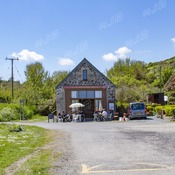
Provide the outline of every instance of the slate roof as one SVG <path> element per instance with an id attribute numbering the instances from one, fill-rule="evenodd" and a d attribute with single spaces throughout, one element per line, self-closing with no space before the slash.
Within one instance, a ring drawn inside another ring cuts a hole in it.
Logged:
<path id="1" fill-rule="evenodd" d="M 70 78 L 72 81 L 72 76 L 75 80 L 76 78 L 74 77 L 74 73 L 78 71 L 77 70 L 85 64 L 86 64 L 94 70 L 98 75 L 100 77 L 105 81 L 115 86 L 107 77 L 103 74 L 93 65 L 85 58 L 69 73 L 55 88 L 56 90 L 59 86 L 63 86 L 68 85 L 67 83 Z M 101 83 L 99 79 L 97 79 L 95 83 L 94 81 L 94 85 L 105 85 Z"/>

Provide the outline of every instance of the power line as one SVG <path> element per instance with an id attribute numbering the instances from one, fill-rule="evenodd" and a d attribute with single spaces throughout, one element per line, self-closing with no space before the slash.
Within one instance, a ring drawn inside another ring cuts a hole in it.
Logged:
<path id="1" fill-rule="evenodd" d="M 14 66 L 17 72 L 19 77 L 20 77 L 21 82 L 23 83 L 23 80 L 21 75 L 15 64 L 14 65 Z"/>
<path id="2" fill-rule="evenodd" d="M 16 60 L 20 60 L 17 58 L 7 58 L 7 56 L 5 60 L 11 60 L 11 72 L 12 86 L 12 99 L 14 97 L 14 93 L 13 84 L 13 61 Z"/>

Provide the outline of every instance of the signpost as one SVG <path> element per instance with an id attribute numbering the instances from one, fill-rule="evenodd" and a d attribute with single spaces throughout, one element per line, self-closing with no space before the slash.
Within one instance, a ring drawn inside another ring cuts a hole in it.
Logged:
<path id="1" fill-rule="evenodd" d="M 21 124 L 21 120 L 24 120 L 24 111 L 23 113 L 24 107 L 24 100 L 20 100 L 20 122 Z"/>

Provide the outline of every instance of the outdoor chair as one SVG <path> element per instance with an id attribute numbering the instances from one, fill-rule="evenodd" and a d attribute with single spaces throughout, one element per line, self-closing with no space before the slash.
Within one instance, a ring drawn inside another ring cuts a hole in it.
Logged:
<path id="1" fill-rule="evenodd" d="M 112 119 L 112 115 L 114 114 L 111 113 L 109 114 L 108 115 L 108 120 L 111 121 Z"/>
<path id="2" fill-rule="evenodd" d="M 74 114 L 72 114 L 73 118 L 72 121 L 74 122 L 78 122 L 79 118 L 78 115 Z"/>
<path id="3" fill-rule="evenodd" d="M 96 113 L 94 113 L 94 121 L 98 121 L 98 114 Z"/>
<path id="4" fill-rule="evenodd" d="M 53 119 L 53 123 L 54 121 L 54 116 L 51 112 L 48 116 L 48 122 L 49 124 L 49 120 L 52 119 Z"/>

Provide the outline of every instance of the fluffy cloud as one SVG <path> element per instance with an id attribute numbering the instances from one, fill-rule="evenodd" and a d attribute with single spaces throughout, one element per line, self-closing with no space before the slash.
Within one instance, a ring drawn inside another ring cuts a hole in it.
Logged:
<path id="1" fill-rule="evenodd" d="M 103 57 L 104 60 L 109 61 L 113 61 L 117 59 L 115 55 L 112 53 L 107 53 L 109 54 L 104 54 Z"/>
<path id="2" fill-rule="evenodd" d="M 175 38 L 172 38 L 171 40 L 174 44 L 175 42 Z"/>
<path id="3" fill-rule="evenodd" d="M 37 52 L 30 51 L 26 49 L 22 50 L 22 51 L 18 53 L 14 52 L 10 55 L 13 57 L 17 57 L 20 59 L 18 60 L 29 61 L 40 61 L 44 59 L 44 56 L 41 55 L 36 53 Z"/>
<path id="4" fill-rule="evenodd" d="M 103 55 L 103 59 L 106 61 L 116 61 L 121 58 L 122 59 L 123 59 L 127 58 L 128 54 L 132 51 L 126 47 L 122 47 L 120 48 L 119 49 L 114 52 L 116 53 L 111 53 L 105 54 Z"/>
<path id="5" fill-rule="evenodd" d="M 60 65 L 65 66 L 69 65 L 73 65 L 74 63 L 71 59 L 67 58 L 59 58 L 58 63 Z"/>
<path id="6" fill-rule="evenodd" d="M 175 46 L 175 38 L 173 38 L 171 40 L 174 44 L 174 48 Z"/>
<path id="7" fill-rule="evenodd" d="M 126 58 L 127 56 L 131 51 L 131 50 L 126 47 L 122 47 L 115 51 L 115 53 L 116 53 L 118 58 Z"/>

